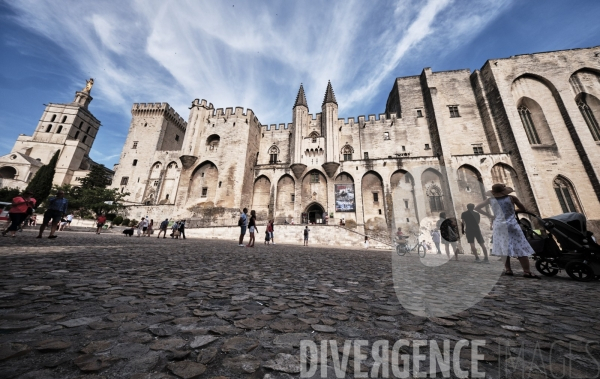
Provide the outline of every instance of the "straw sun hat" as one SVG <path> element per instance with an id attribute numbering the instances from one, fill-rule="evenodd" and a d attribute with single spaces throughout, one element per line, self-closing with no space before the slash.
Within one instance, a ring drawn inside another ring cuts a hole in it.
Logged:
<path id="1" fill-rule="evenodd" d="M 500 183 L 493 185 L 491 191 L 487 191 L 486 194 L 488 196 L 498 197 L 502 197 L 506 196 L 511 193 L 514 192 L 513 188 L 509 187 L 504 184 Z"/>

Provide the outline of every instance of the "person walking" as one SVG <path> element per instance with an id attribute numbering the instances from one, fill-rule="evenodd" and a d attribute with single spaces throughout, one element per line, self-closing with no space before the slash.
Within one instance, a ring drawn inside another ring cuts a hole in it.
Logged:
<path id="1" fill-rule="evenodd" d="M 107 219 L 104 213 L 100 213 L 96 221 L 97 221 L 97 225 L 96 234 L 99 235 L 106 222 Z M 67 220 L 64 221 L 67 223 Z"/>
<path id="2" fill-rule="evenodd" d="M 444 244 L 446 254 L 450 260 L 450 244 L 452 247 L 455 260 L 458 261 L 458 257 L 459 251 L 457 243 L 459 237 L 458 232 L 458 227 L 455 218 L 446 218 L 446 213 L 442 211 L 439 215 L 439 218 L 436 224 L 436 228 L 439 232 L 441 236 L 441 243 Z"/>
<path id="3" fill-rule="evenodd" d="M 366 236 L 365 235 L 364 244 L 365 249 L 368 249 L 369 247 L 369 238 L 370 237 Z"/>
<path id="4" fill-rule="evenodd" d="M 139 236 L 145 234 L 148 224 L 148 222 L 145 217 L 142 217 L 141 221 L 138 223 L 137 228 L 137 237 L 141 237 Z"/>
<path id="5" fill-rule="evenodd" d="M 308 246 L 308 242 L 310 229 L 309 230 L 308 226 L 305 226 L 305 228 L 303 232 L 304 238 L 304 246 Z"/>
<path id="6" fill-rule="evenodd" d="M 10 226 L 1 234 L 4 236 L 10 231 L 11 233 L 11 237 L 15 237 L 16 232 L 29 215 L 33 214 L 33 208 L 35 207 L 36 201 L 32 196 L 33 195 L 30 191 L 25 191 L 19 196 L 13 197 L 12 202 L 11 208 L 9 211 L 9 217 L 11 222 Z"/>
<path id="7" fill-rule="evenodd" d="M 272 238 L 273 232 L 272 234 L 273 229 L 272 220 L 269 220 L 267 224 L 265 235 L 265 244 L 268 245 L 269 245 Z"/>
<path id="8" fill-rule="evenodd" d="M 442 254 L 440 248 L 441 237 L 440 233 L 438 229 L 434 229 L 436 230 L 431 231 L 431 234 L 432 240 L 436 248 L 437 252 L 437 254 Z"/>
<path id="9" fill-rule="evenodd" d="M 175 223 L 171 226 L 172 232 L 170 236 L 172 237 L 172 239 L 176 237 L 177 235 L 177 238 L 179 233 L 178 229 L 179 227 L 178 222 L 173 222 Z"/>
<path id="10" fill-rule="evenodd" d="M 148 224 L 148 225 L 147 229 L 145 233 L 147 237 L 150 237 L 153 232 L 153 219 L 151 219 Z"/>
<path id="11" fill-rule="evenodd" d="M 238 225 L 240 226 L 240 234 L 238 247 L 244 247 L 243 241 L 246 231 L 248 225 L 248 221 L 247 214 L 248 210 L 247 208 L 243 208 L 243 210 L 238 221 Z"/>
<path id="12" fill-rule="evenodd" d="M 43 221 L 40 227 L 38 236 L 35 238 L 42 238 L 44 230 L 51 220 L 52 221 L 50 234 L 48 238 L 51 239 L 58 238 L 55 234 L 56 231 L 61 218 L 67 214 L 68 200 L 64 196 L 64 191 L 59 190 L 54 197 L 49 198 L 49 204 L 48 208 L 44 214 Z"/>
<path id="13" fill-rule="evenodd" d="M 505 275 L 510 276 L 514 276 L 509 259 L 513 257 L 518 259 L 524 272 L 523 277 L 528 278 L 541 279 L 530 271 L 529 256 L 533 255 L 534 251 L 528 242 L 517 221 L 515 214 L 515 206 L 520 211 L 527 212 L 524 206 L 516 196 L 510 195 L 514 190 L 504 184 L 499 183 L 493 185 L 491 190 L 485 193 L 490 197 L 483 202 L 475 206 L 474 210 L 479 213 L 492 219 L 493 238 L 492 249 L 492 255 L 505 257 Z M 491 204 L 493 214 L 488 213 L 484 208 Z"/>
<path id="14" fill-rule="evenodd" d="M 70 214 L 66 216 L 66 218 L 67 224 L 65 228 L 68 229 L 70 229 L 71 224 L 74 217 L 73 213 L 71 212 Z"/>
<path id="15" fill-rule="evenodd" d="M 160 234 L 163 233 L 163 238 L 166 238 L 166 234 L 168 226 L 169 221 L 168 219 L 164 219 L 166 220 L 162 221 L 159 227 L 160 228 L 159 231 L 157 238 L 160 238 Z"/>
<path id="16" fill-rule="evenodd" d="M 178 229 L 180 233 L 180 236 L 184 239 L 186 239 L 185 234 L 185 220 L 181 220 L 179 223 L 179 225 Z"/>
<path id="17" fill-rule="evenodd" d="M 484 241 L 480 228 L 480 214 L 474 211 L 475 205 L 471 203 L 467 205 L 467 210 L 461 214 L 461 226 L 462 234 L 466 235 L 467 241 L 471 247 L 471 251 L 476 258 L 475 262 L 480 263 L 480 262 L 489 263 L 487 250 Z M 483 261 L 481 261 L 478 255 L 477 249 L 475 245 L 474 241 L 477 241 L 483 251 L 484 257 Z"/>
<path id="18" fill-rule="evenodd" d="M 274 219 L 272 219 L 270 224 L 271 226 L 270 234 L 271 242 L 273 245 L 275 244 L 274 239 Z"/>
<path id="19" fill-rule="evenodd" d="M 255 239 L 255 232 L 259 232 L 256 226 L 256 214 L 255 210 L 251 210 L 250 214 L 250 218 L 248 223 L 250 239 L 248 245 L 245 247 L 254 247 Z"/>

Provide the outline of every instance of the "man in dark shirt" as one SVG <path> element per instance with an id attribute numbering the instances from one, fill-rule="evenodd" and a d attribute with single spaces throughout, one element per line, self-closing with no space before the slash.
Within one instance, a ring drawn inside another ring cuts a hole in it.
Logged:
<path id="1" fill-rule="evenodd" d="M 483 237 L 479 226 L 480 218 L 480 214 L 474 211 L 474 206 L 476 205 L 469 203 L 471 204 L 467 204 L 467 210 L 461 214 L 461 225 L 462 233 L 467 235 L 467 241 L 470 245 L 472 253 L 476 256 L 476 262 L 481 262 L 477 253 L 474 241 L 477 240 L 482 249 L 484 256 L 483 263 L 488 263 L 488 256 Z"/>

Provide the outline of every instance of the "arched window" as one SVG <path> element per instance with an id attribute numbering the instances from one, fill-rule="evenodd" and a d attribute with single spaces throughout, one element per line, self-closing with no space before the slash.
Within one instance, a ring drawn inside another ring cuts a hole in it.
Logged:
<path id="1" fill-rule="evenodd" d="M 56 133 L 60 133 L 62 130 L 63 126 L 61 125 L 60 124 L 56 132 Z"/>
<path id="2" fill-rule="evenodd" d="M 88 126 L 86 132 L 87 133 L 89 134 L 91 127 L 92 126 Z"/>
<path id="3" fill-rule="evenodd" d="M 428 188 L 427 193 L 428 199 L 429 197 L 430 207 L 432 212 L 437 212 L 442 211 L 444 210 L 442 198 L 442 193 L 441 189 L 437 186 L 433 185 Z"/>
<path id="4" fill-rule="evenodd" d="M 12 167 L 8 166 L 3 166 L 5 167 L 0 168 L 0 178 L 5 179 L 13 179 L 16 177 L 17 173 L 16 169 Z"/>
<path id="5" fill-rule="evenodd" d="M 62 121 L 60 122 L 65 123 L 67 119 L 67 116 L 63 116 Z"/>
<path id="6" fill-rule="evenodd" d="M 575 193 L 574 188 L 570 182 L 564 178 L 560 176 L 554 179 L 553 185 L 561 207 L 564 213 L 571 212 L 581 212 L 581 208 L 578 201 Z"/>
<path id="7" fill-rule="evenodd" d="M 46 129 L 46 132 L 51 132 L 52 126 L 53 125 L 49 124 Z"/>
<path id="8" fill-rule="evenodd" d="M 54 122 L 56 118 L 56 115 L 53 115 L 51 119 L 51 122 Z"/>
<path id="9" fill-rule="evenodd" d="M 83 125 L 84 122 L 82 120 L 79 125 L 79 129 L 81 129 Z"/>
<path id="10" fill-rule="evenodd" d="M 87 136 L 84 136 L 82 140 L 82 143 L 85 143 L 87 139 Z"/>
<path id="11" fill-rule="evenodd" d="M 206 144 L 208 146 L 209 150 L 213 150 L 217 149 L 220 143 L 220 136 L 215 134 L 212 134 L 214 135 L 210 135 L 207 139 Z"/>
<path id="12" fill-rule="evenodd" d="M 81 132 L 77 131 L 75 134 L 74 139 L 78 139 L 79 133 Z"/>
<path id="13" fill-rule="evenodd" d="M 272 145 L 274 146 L 271 146 L 268 152 L 270 157 L 269 162 L 270 164 L 274 164 L 278 162 L 278 158 L 279 150 L 277 146 L 276 145 Z"/>
<path id="14" fill-rule="evenodd" d="M 598 122 L 588 104 L 583 99 L 576 102 L 590 130 L 595 141 L 600 141 L 600 128 Z"/>
<path id="15" fill-rule="evenodd" d="M 318 142 L 317 141 L 317 138 L 321 136 L 318 135 L 320 134 L 315 131 L 314 131 L 309 134 L 309 138 L 311 138 L 311 142 L 314 143 Z"/>
<path id="16" fill-rule="evenodd" d="M 354 150 L 347 142 L 346 144 L 342 149 L 341 153 L 343 154 L 343 160 L 346 161 L 351 161 L 352 159 L 352 155 L 354 151 Z"/>
<path id="17" fill-rule="evenodd" d="M 518 110 L 530 144 L 542 144 L 538 135 L 529 110 L 526 106 L 519 106 Z"/>

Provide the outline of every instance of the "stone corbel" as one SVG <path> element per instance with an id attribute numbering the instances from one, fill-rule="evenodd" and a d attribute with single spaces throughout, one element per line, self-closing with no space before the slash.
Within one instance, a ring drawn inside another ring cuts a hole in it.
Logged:
<path id="1" fill-rule="evenodd" d="M 298 179 L 300 179 L 302 174 L 305 170 L 307 166 L 303 164 L 299 163 L 295 163 L 297 164 L 292 164 L 290 167 L 293 172 L 295 177 Z"/>
<path id="2" fill-rule="evenodd" d="M 188 155 L 184 155 L 179 157 L 180 160 L 184 169 L 188 169 L 194 165 L 198 158 L 195 156 Z"/>
<path id="3" fill-rule="evenodd" d="M 340 165 L 339 163 L 335 162 L 327 162 L 322 165 L 322 166 L 324 170 L 330 178 L 333 178 L 336 172 Z"/>

